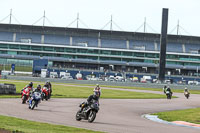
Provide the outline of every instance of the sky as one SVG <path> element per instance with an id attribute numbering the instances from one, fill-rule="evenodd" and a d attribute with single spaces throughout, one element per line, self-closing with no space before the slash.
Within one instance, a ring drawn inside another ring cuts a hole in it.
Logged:
<path id="1" fill-rule="evenodd" d="M 140 32 L 144 32 L 144 21 L 146 17 L 146 32 L 151 33 L 161 33 L 162 8 L 169 8 L 168 25 L 168 34 L 177 34 L 177 26 L 179 20 L 179 35 L 185 35 L 200 36 L 200 0 L 0 0 L 0 23 L 9 23 L 9 17 L 7 17 L 10 13 L 11 8 L 13 17 L 11 23 L 14 24 L 39 25 L 43 25 L 42 19 L 37 22 L 43 16 L 45 10 L 45 26 L 70 27 L 77 27 L 77 22 L 71 23 L 77 18 L 77 14 L 79 14 L 79 28 L 102 29 L 106 30 L 110 30 L 110 25 L 111 15 L 113 21 L 112 26 L 112 30 L 123 31 Z"/>

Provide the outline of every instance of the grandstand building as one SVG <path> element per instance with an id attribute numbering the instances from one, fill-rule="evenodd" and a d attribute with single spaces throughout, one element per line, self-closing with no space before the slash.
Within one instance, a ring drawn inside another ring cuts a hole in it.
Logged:
<path id="1" fill-rule="evenodd" d="M 112 69 L 116 71 L 137 72 L 158 73 L 160 42 L 160 34 L 129 32 L 103 30 L 87 29 L 73 28 L 59 27 L 51 27 L 27 25 L 5 24 L 0 24 L 0 64 L 11 64 L 32 66 L 33 60 L 36 59 L 48 59 L 48 66 L 65 68 L 69 69 L 73 68 L 90 69 L 98 70 L 101 69 L 107 70 Z M 168 35 L 166 65 L 167 72 L 171 72 L 171 74 L 178 74 L 193 75 L 198 72 L 200 65 L 200 37 L 176 35 Z"/>

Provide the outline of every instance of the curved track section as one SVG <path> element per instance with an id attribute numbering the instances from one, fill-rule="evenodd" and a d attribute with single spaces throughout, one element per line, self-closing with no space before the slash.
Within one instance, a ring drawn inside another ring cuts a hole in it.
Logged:
<path id="1" fill-rule="evenodd" d="M 100 109 L 94 122 L 89 124 L 87 121 L 76 121 L 75 118 L 76 113 L 79 108 L 78 106 L 80 102 L 84 101 L 86 99 L 51 99 L 47 101 L 42 102 L 35 110 L 29 110 L 27 105 L 21 105 L 21 99 L 0 99 L 0 115 L 12 116 L 29 120 L 58 124 L 76 127 L 108 132 L 111 133 L 199 133 L 200 131 L 199 129 L 190 128 L 186 127 L 182 127 L 154 122 L 141 117 L 144 114 L 172 110 L 200 107 L 199 98 L 200 100 L 200 95 L 191 95 L 191 98 L 188 100 L 184 98 L 183 94 L 174 94 L 180 97 L 171 100 L 163 99 L 100 99 Z"/>

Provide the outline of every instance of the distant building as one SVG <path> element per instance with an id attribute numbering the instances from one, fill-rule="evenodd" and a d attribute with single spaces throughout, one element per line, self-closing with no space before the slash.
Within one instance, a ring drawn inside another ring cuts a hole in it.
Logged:
<path id="1" fill-rule="evenodd" d="M 5 24 L 0 24 L 0 64 L 11 64 L 32 66 L 35 59 L 48 59 L 48 66 L 62 68 L 94 69 L 98 70 L 103 68 L 106 71 L 111 69 L 117 71 L 122 71 L 156 73 L 158 72 L 160 43 L 160 34 L 115 31 L 88 29 L 72 28 L 60 27 L 48 27 L 27 25 Z M 167 54 L 166 61 L 166 72 L 170 72 L 172 74 L 176 74 L 183 73 L 187 75 L 196 73 L 200 64 L 200 37 L 176 35 L 168 35 Z"/>

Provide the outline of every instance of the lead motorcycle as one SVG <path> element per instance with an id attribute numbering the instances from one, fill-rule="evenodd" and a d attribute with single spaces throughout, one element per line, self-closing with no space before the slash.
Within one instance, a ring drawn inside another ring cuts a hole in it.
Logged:
<path id="1" fill-rule="evenodd" d="M 82 119 L 87 120 L 89 120 L 87 121 L 91 123 L 95 120 L 96 116 L 97 112 L 98 114 L 99 109 L 99 105 L 98 101 L 94 100 L 92 102 L 88 104 L 87 102 L 82 102 L 79 106 L 80 108 L 76 114 L 76 120 L 79 121 Z"/>
<path id="2" fill-rule="evenodd" d="M 29 109 L 33 109 L 32 110 L 36 107 L 37 107 L 41 99 L 41 93 L 37 92 L 34 92 L 32 95 L 31 99 L 29 101 Z"/>

